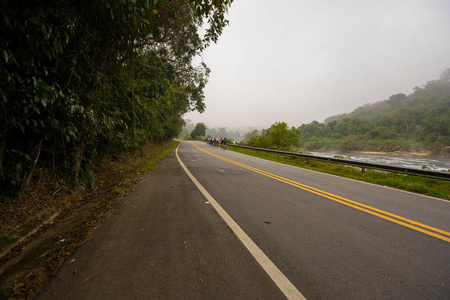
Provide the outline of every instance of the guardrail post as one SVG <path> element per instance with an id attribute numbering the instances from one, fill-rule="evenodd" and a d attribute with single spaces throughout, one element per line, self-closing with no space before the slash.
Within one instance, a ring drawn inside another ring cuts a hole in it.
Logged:
<path id="1" fill-rule="evenodd" d="M 364 174 L 366 170 L 365 168 L 361 168 L 362 173 Z"/>

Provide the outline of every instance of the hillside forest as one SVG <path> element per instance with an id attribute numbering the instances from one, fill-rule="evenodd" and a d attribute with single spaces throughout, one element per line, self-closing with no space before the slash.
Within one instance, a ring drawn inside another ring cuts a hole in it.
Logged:
<path id="1" fill-rule="evenodd" d="M 314 122 L 307 124 L 303 124 L 298 128 L 301 133 L 300 146 L 308 150 L 327 150 L 331 149 L 345 151 L 382 151 L 386 152 L 399 151 L 425 151 L 435 155 L 444 154 L 450 146 L 450 68 L 442 73 L 438 80 L 430 81 L 421 87 L 415 87 L 413 93 L 409 95 L 401 94 L 392 95 L 389 99 L 371 104 L 367 104 L 356 109 L 351 113 L 333 116 L 326 119 L 324 123 Z"/>
<path id="2" fill-rule="evenodd" d="M 435 155 L 447 155 L 450 148 L 450 69 L 446 69 L 442 74 L 439 79 L 427 82 L 423 87 L 415 87 L 413 94 L 407 95 L 402 93 L 393 95 L 386 100 L 362 106 L 349 113 L 329 117 L 322 123 L 315 121 L 308 124 L 303 124 L 297 128 L 289 128 L 285 122 L 277 122 L 267 129 L 253 129 L 244 134 L 237 131 L 228 131 L 224 128 L 209 128 L 205 126 L 204 135 L 214 137 L 226 137 L 237 142 L 250 146 L 283 150 L 291 150 L 324 151 L 328 150 L 339 151 L 367 151 L 390 152 L 396 151 L 415 152 L 425 152 Z M 197 127 L 190 120 L 186 120 L 181 134 L 189 138 L 196 138 L 188 135 Z"/>
<path id="3" fill-rule="evenodd" d="M 107 155 L 137 150 L 145 144 L 163 142 L 179 135 L 183 125 L 182 115 L 188 111 L 205 109 L 203 90 L 207 82 L 209 70 L 204 63 L 194 63 L 194 58 L 199 56 L 210 44 L 216 42 L 228 22 L 225 17 L 232 0 L 211 1 L 197 0 L 130 1 L 120 0 L 18 1 L 0 0 L 0 179 L 2 191 L 25 190 L 35 170 L 49 167 L 56 175 L 63 174 L 64 181 L 75 183 L 90 180 L 92 167 Z"/>

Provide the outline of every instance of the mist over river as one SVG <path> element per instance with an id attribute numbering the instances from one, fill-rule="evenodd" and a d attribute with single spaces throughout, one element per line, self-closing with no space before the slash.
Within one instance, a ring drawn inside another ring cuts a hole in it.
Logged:
<path id="1" fill-rule="evenodd" d="M 356 161 L 379 164 L 390 165 L 408 168 L 422 169 L 425 165 L 429 170 L 440 171 L 450 171 L 450 157 L 435 157 L 412 155 L 405 154 L 399 155 L 395 153 L 391 154 L 386 153 L 380 154 L 357 153 L 351 152 L 347 153 L 337 152 L 312 152 L 312 155 L 334 158 L 336 155 L 339 158 L 348 159 Z"/>

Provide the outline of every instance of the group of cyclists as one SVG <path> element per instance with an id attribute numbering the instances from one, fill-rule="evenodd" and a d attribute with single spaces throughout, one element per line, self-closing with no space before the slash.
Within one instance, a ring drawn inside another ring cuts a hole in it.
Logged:
<path id="1" fill-rule="evenodd" d="M 227 138 L 214 138 L 210 137 L 212 138 L 207 138 L 206 140 L 209 145 L 219 147 L 226 149 L 227 147 L 227 142 L 228 144 Z"/>

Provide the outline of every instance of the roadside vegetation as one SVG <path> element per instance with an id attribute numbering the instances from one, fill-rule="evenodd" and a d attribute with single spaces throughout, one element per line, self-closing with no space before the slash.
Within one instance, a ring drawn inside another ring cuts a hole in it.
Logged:
<path id="1" fill-rule="evenodd" d="M 311 160 L 309 163 L 307 159 L 278 155 L 276 154 L 250 150 L 229 146 L 228 150 L 281 163 L 303 168 L 353 179 L 375 184 L 386 186 L 412 192 L 435 197 L 447 200 L 450 200 L 450 182 L 448 181 L 428 178 L 417 176 L 406 175 L 395 173 L 391 173 L 367 169 L 363 173 L 360 168 L 325 162 Z"/>
<path id="2" fill-rule="evenodd" d="M 266 130 L 263 131 L 261 135 L 254 136 L 247 141 L 245 145 L 249 146 L 263 148 L 286 151 L 292 151 L 296 147 L 300 146 L 300 131 L 294 127 L 289 128 L 285 122 L 277 122 Z"/>
<path id="3" fill-rule="evenodd" d="M 193 0 L 181 1 L 64 1 L 51 0 L 47 1 L 0 1 L 0 155 L 0 263 L 1 287 L 0 298 L 32 298 L 34 293 L 58 267 L 65 257 L 90 234 L 123 195 L 133 190 L 135 181 L 154 166 L 157 160 L 174 146 L 172 139 L 180 134 L 183 124 L 182 115 L 189 111 L 205 111 L 204 91 L 210 71 L 208 67 L 197 59 L 211 43 L 215 43 L 228 23 L 225 17 L 232 0 L 214 1 Z"/>
<path id="4" fill-rule="evenodd" d="M 149 144 L 138 151 L 109 156 L 92 174 L 94 184 L 90 188 L 86 187 L 73 191 L 53 185 L 53 190 L 49 190 L 46 183 L 36 178 L 30 184 L 30 192 L 22 200 L 20 205 L 16 205 L 12 202 L 3 204 L 0 208 L 0 222 L 1 226 L 0 247 L 0 299 L 32 299 L 48 280 L 59 268 L 68 256 L 75 250 L 77 246 L 84 242 L 111 212 L 122 198 L 135 189 L 136 185 L 145 175 L 156 167 L 157 162 L 171 152 L 180 143 L 172 141 L 166 143 L 156 144 Z M 37 202 L 38 198 L 47 205 L 47 209 L 42 212 L 42 207 Z"/>
<path id="5" fill-rule="evenodd" d="M 47 168 L 60 175 L 68 185 L 89 181 L 92 168 L 104 156 L 137 150 L 151 141 L 156 144 L 177 137 L 183 126 L 182 114 L 194 110 L 202 112 L 205 108 L 203 91 L 210 71 L 206 65 L 195 60 L 211 43 L 216 42 L 228 22 L 225 17 L 232 0 L 218 1 L 191 0 L 187 1 L 50 1 L 44 2 L 0 1 L 2 32 L 0 39 L 0 187 L 3 196 L 24 193 L 36 171 Z"/>

